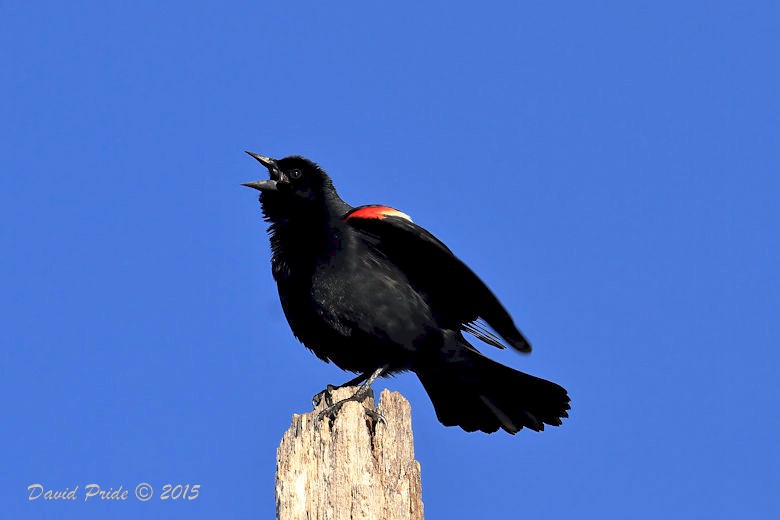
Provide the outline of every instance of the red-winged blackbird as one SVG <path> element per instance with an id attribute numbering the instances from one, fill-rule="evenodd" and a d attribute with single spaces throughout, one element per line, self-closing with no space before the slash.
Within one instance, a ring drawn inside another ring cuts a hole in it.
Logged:
<path id="1" fill-rule="evenodd" d="M 506 367 L 483 356 L 462 336 L 464 331 L 495 347 L 505 348 L 504 342 L 520 352 L 531 352 L 530 344 L 514 324 L 510 316 L 486 285 L 440 241 L 397 209 L 376 205 L 353 208 L 339 197 L 328 175 L 318 165 L 298 155 L 276 160 L 247 152 L 270 171 L 270 179 L 244 184 L 261 192 L 259 198 L 271 241 L 273 271 L 284 313 L 295 336 L 320 358 L 359 375 L 346 384 L 365 383 L 353 400 L 363 400 L 375 378 L 410 370 L 418 376 L 431 399 L 440 422 L 447 426 L 459 426 L 467 431 L 495 432 L 499 427 L 513 434 L 525 427 L 539 431 L 547 424 L 558 426 L 570 407 L 566 390 L 559 385 Z M 337 412 L 341 402 L 331 407 Z"/>

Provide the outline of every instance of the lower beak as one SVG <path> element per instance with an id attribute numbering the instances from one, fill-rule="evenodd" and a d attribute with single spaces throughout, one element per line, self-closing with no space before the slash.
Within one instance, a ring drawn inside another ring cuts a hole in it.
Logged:
<path id="1" fill-rule="evenodd" d="M 269 180 L 263 180 L 246 183 L 243 183 L 242 186 L 249 187 L 261 191 L 277 191 L 277 181 L 268 179 Z"/>

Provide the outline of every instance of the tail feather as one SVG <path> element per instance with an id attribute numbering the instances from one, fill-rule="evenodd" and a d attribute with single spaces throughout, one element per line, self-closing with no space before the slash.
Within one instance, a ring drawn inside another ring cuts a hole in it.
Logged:
<path id="1" fill-rule="evenodd" d="M 446 426 L 458 426 L 467 431 L 480 431 L 491 433 L 501 428 L 512 434 L 525 427 L 537 431 L 543 430 L 545 424 L 556 426 L 562 424 L 561 418 L 568 417 L 569 397 L 564 388 L 552 382 L 520 372 L 489 359 L 474 351 L 463 348 L 458 351 L 457 359 L 444 361 L 435 366 L 416 371 L 433 404 L 439 420 Z"/>

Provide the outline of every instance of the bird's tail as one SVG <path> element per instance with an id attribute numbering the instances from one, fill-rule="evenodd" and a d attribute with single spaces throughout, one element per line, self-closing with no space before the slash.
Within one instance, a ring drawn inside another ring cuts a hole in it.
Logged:
<path id="1" fill-rule="evenodd" d="M 523 373 L 486 358 L 471 348 L 459 345 L 454 355 L 438 363 L 426 364 L 426 368 L 415 370 L 431 399 L 440 422 L 446 426 L 458 426 L 469 432 L 479 430 L 490 433 L 502 428 L 512 435 L 524 427 L 537 431 L 544 430 L 544 424 L 556 426 L 561 424 L 561 418 L 568 417 L 569 397 L 564 388 L 552 382 Z"/>

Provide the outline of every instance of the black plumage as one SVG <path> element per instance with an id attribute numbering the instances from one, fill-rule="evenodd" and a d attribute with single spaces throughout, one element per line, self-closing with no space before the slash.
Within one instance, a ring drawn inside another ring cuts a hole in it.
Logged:
<path id="1" fill-rule="evenodd" d="M 539 431 L 547 424 L 558 425 L 567 414 L 569 398 L 564 388 L 554 383 L 509 368 L 485 357 L 464 338 L 463 331 L 499 349 L 506 345 L 524 353 L 532 348 L 499 301 L 481 280 L 440 241 L 401 212 L 385 206 L 351 207 L 339 197 L 329 176 L 317 165 L 299 155 L 276 160 L 250 153 L 269 170 L 270 179 L 245 184 L 260 191 L 260 201 L 264 217 L 268 221 L 272 253 L 272 268 L 284 313 L 295 336 L 318 356 L 360 376 L 357 381 L 408 371 L 416 373 L 430 397 L 440 421 L 447 426 L 459 426 L 465 430 L 491 432 L 501 428 L 513 434 L 524 427 Z"/>

